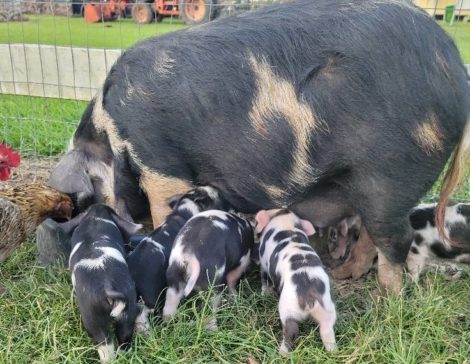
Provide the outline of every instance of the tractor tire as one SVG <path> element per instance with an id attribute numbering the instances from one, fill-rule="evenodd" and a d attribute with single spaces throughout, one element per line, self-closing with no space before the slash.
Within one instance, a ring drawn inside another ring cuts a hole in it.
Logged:
<path id="1" fill-rule="evenodd" d="M 186 25 L 191 25 L 205 23 L 215 19 L 218 14 L 217 0 L 181 0 L 179 7 L 180 16 Z"/>
<path id="2" fill-rule="evenodd" d="M 133 17 L 135 23 L 140 24 L 146 24 L 151 23 L 154 17 L 153 15 L 153 11 L 150 6 L 149 4 L 143 3 L 136 3 L 132 8 L 132 19 Z"/>

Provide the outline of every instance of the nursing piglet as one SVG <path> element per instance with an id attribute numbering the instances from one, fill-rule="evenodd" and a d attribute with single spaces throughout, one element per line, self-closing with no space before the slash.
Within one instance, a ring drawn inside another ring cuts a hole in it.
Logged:
<path id="1" fill-rule="evenodd" d="M 234 214 L 216 210 L 209 210 L 199 214 L 189 220 L 178 235 L 175 241 L 170 257 L 167 275 L 168 288 L 163 313 L 164 319 L 168 319 L 175 315 L 179 304 L 183 296 L 188 296 L 191 292 L 207 290 L 212 283 L 217 291 L 226 283 L 233 293 L 240 277 L 246 270 L 250 261 L 250 253 L 254 243 L 254 234 L 251 224 L 246 220 Z M 220 301 L 220 292 L 217 292 L 212 303 L 215 312 Z M 211 329 L 218 328 L 214 319 L 206 328 Z"/>
<path id="2" fill-rule="evenodd" d="M 262 234 L 260 241 L 260 254 L 262 291 L 266 292 L 268 288 L 268 281 L 272 282 L 279 296 L 279 311 L 283 332 L 283 338 L 279 351 L 282 354 L 288 353 L 294 348 L 296 339 L 299 333 L 298 323 L 310 317 L 319 323 L 321 339 L 327 351 L 337 350 L 334 329 L 336 318 L 336 311 L 330 295 L 330 288 L 328 276 L 323 267 L 321 260 L 309 243 L 308 236 L 313 235 L 315 231 L 310 222 L 299 218 L 289 210 L 282 209 L 280 210 L 261 210 L 256 216 L 257 225 L 256 232 Z"/>
<path id="3" fill-rule="evenodd" d="M 166 218 L 163 224 L 153 231 L 149 236 L 145 237 L 129 255 L 127 259 L 131 275 L 135 282 L 138 296 L 142 299 L 144 306 L 136 322 L 136 329 L 144 333 L 148 331 L 149 327 L 148 316 L 156 307 L 160 309 L 164 299 L 163 290 L 167 287 L 166 274 L 173 243 L 180 230 L 189 219 L 201 211 L 209 209 L 228 209 L 228 205 L 220 196 L 215 188 L 208 186 L 200 186 L 183 195 L 174 196 L 168 201 L 172 211 Z"/>
<path id="4" fill-rule="evenodd" d="M 125 259 L 124 242 L 131 234 L 135 234 L 142 226 L 127 221 L 118 216 L 111 208 L 102 204 L 91 205 L 88 210 L 67 223 L 63 224 L 63 230 L 69 233 L 73 231 L 71 238 L 71 252 L 69 260 L 69 266 L 82 321 L 85 329 L 97 345 L 101 363 L 107 363 L 115 357 L 113 338 L 108 327 L 114 322 L 119 346 L 126 349 L 132 338 L 135 320 L 139 312 L 136 302 L 136 290 Z"/>

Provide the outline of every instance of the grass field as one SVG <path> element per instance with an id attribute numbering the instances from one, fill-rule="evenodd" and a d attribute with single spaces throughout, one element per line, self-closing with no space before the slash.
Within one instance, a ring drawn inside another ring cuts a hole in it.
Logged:
<path id="1" fill-rule="evenodd" d="M 85 22 L 83 18 L 79 17 L 74 17 L 39 15 L 28 15 L 29 20 L 25 22 L 10 22 L 0 23 L 0 43 L 22 43 L 45 44 L 65 46 L 79 46 L 97 48 L 126 48 L 132 45 L 138 41 L 151 36 L 162 34 L 180 29 L 187 27 L 177 19 L 167 18 L 161 23 L 154 23 L 142 25 L 135 24 L 130 18 L 112 22 L 98 23 L 89 24 Z"/>
<path id="2" fill-rule="evenodd" d="M 237 300 L 226 299 L 217 315 L 219 327 L 218 332 L 205 332 L 204 327 L 210 314 L 208 308 L 199 313 L 194 299 L 184 302 L 174 321 L 166 323 L 154 322 L 149 337 L 135 336 L 130 351 L 119 357 L 115 363 L 255 363 L 253 359 L 260 363 L 401 363 L 405 364 L 426 363 L 470 363 L 470 271 L 466 270 L 459 280 L 449 281 L 434 273 L 425 274 L 417 287 L 409 283 L 402 298 L 386 298 L 375 304 L 372 298 L 376 284 L 374 275 L 370 275 L 363 283 L 348 287 L 349 282 L 333 285 L 334 297 L 339 315 L 336 328 L 339 351 L 330 355 L 323 350 L 317 328 L 311 323 L 302 324 L 299 345 L 290 358 L 281 358 L 277 353 L 281 330 L 278 320 L 276 298 L 260 296 L 258 278 L 255 272 L 242 280 Z M 48 363 L 64 363 L 77 364 L 97 362 L 97 354 L 81 325 L 77 306 L 72 294 L 69 274 L 66 269 L 42 268 L 34 265 L 34 247 L 31 243 L 22 248 L 12 259 L 0 267 L 0 280 L 9 293 L 0 299 L 0 362 L 5 364 Z"/>

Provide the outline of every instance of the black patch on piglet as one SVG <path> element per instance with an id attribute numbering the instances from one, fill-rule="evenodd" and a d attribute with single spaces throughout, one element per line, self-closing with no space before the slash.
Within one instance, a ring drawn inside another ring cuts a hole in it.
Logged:
<path id="1" fill-rule="evenodd" d="M 300 254 L 296 254 L 292 256 L 291 256 L 290 260 L 291 266 L 291 270 L 295 271 L 301 268 L 308 267 L 312 267 L 323 266 L 321 261 L 319 257 L 317 255 L 313 254 L 308 254 L 304 255 Z"/>
<path id="2" fill-rule="evenodd" d="M 321 280 L 317 278 L 310 278 L 306 272 L 302 272 L 296 273 L 292 276 L 292 281 L 296 288 L 297 295 L 299 304 L 302 309 L 305 309 L 308 305 L 311 309 L 317 301 L 323 306 L 322 296 L 323 296 L 326 290 L 325 283 Z"/>
<path id="3" fill-rule="evenodd" d="M 419 252 L 417 248 L 413 246 L 412 245 L 411 249 L 410 249 L 413 254 L 419 254 Z"/>
<path id="4" fill-rule="evenodd" d="M 435 207 L 431 207 L 427 208 L 419 209 L 413 211 L 410 215 L 409 219 L 410 219 L 411 226 L 412 226 L 414 230 L 419 230 L 425 228 L 428 223 L 430 223 L 432 227 L 435 227 L 435 222 L 434 213 Z"/>
<path id="5" fill-rule="evenodd" d="M 422 235 L 418 233 L 416 233 L 414 238 L 414 242 L 419 246 L 423 241 L 424 240 Z"/>

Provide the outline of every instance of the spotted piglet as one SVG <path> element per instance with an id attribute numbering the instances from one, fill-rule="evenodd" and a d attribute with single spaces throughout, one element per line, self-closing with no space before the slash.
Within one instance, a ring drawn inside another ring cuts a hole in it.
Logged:
<path id="1" fill-rule="evenodd" d="M 220 196 L 216 189 L 209 186 L 200 186 L 183 195 L 173 196 L 168 202 L 172 210 L 163 223 L 148 236 L 143 239 L 129 255 L 127 260 L 131 274 L 135 282 L 138 296 L 142 299 L 144 306 L 136 321 L 136 329 L 146 334 L 149 328 L 148 315 L 154 311 L 155 307 L 160 308 L 164 298 L 163 291 L 166 287 L 166 273 L 173 243 L 180 230 L 189 219 L 201 211 L 209 209 L 228 209 L 228 205 Z"/>
<path id="2" fill-rule="evenodd" d="M 212 283 L 216 292 L 212 304 L 215 312 L 220 302 L 220 287 L 226 284 L 233 293 L 240 277 L 246 270 L 250 261 L 250 253 L 254 243 L 254 234 L 251 224 L 246 220 L 234 214 L 217 210 L 208 210 L 197 215 L 188 221 L 176 238 L 170 257 L 167 275 L 168 288 L 163 313 L 164 319 L 169 319 L 176 314 L 177 308 L 183 296 L 188 296 L 191 292 L 207 290 Z M 214 319 L 207 325 L 207 329 L 216 329 L 217 325 Z"/>
<path id="3" fill-rule="evenodd" d="M 72 249 L 69 260 L 69 266 L 83 325 L 90 336 L 97 345 L 101 363 L 107 363 L 115 357 L 113 339 L 109 329 L 111 323 L 115 324 L 118 343 L 123 349 L 127 348 L 133 335 L 134 323 L 139 312 L 136 302 L 136 290 L 125 260 L 124 242 L 131 234 L 135 234 L 142 226 L 127 221 L 118 216 L 110 207 L 101 204 L 91 205 L 88 210 L 67 223 L 63 224 L 63 229 L 68 233 L 73 232 L 71 238 L 71 245 Z"/>
<path id="4" fill-rule="evenodd" d="M 279 311 L 283 332 L 283 338 L 279 351 L 282 355 L 289 352 L 294 348 L 296 338 L 299 333 L 298 323 L 310 317 L 317 321 L 320 326 L 320 335 L 327 352 L 336 350 L 334 327 L 336 319 L 336 311 L 330 295 L 329 279 L 318 256 L 309 243 L 308 236 L 313 235 L 315 231 L 310 222 L 299 218 L 289 210 L 282 209 L 280 210 L 261 210 L 256 216 L 256 233 L 262 233 L 260 241 L 260 252 L 262 291 L 266 292 L 268 288 L 268 281 L 272 282 L 279 296 Z"/>
<path id="5" fill-rule="evenodd" d="M 446 233 L 454 243 L 450 244 L 441 240 L 435 222 L 435 213 L 436 203 L 432 204 L 422 204 L 415 207 L 410 214 L 410 222 L 414 232 L 414 236 L 408 256 L 406 264 L 411 276 L 414 281 L 418 281 L 421 272 L 430 260 L 453 261 L 451 262 L 470 264 L 470 203 L 459 203 L 452 205 L 446 207 L 445 216 L 445 229 Z"/>

